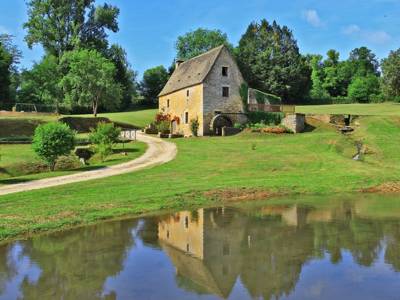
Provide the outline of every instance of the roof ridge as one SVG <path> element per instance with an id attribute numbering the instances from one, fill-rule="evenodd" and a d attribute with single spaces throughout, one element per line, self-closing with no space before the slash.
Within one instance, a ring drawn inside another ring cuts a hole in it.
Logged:
<path id="1" fill-rule="evenodd" d="M 219 48 L 221 48 L 221 49 L 226 46 L 223 44 L 219 46 L 211 49 L 203 53 L 198 55 L 183 62 L 182 64 L 185 64 L 186 62 L 190 62 L 190 61 L 205 55 L 209 54 L 214 51 L 215 51 Z"/>

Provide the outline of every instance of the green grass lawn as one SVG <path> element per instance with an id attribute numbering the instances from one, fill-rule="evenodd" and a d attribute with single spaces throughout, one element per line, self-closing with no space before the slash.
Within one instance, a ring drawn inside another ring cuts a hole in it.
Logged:
<path id="1" fill-rule="evenodd" d="M 342 114 L 365 115 L 375 115 L 396 116 L 400 116 L 400 104 L 396 103 L 384 103 L 380 104 L 347 104 L 325 105 L 314 105 L 300 106 L 296 106 L 296 112 L 300 113 L 311 114 Z"/>
<path id="2" fill-rule="evenodd" d="M 75 166 L 77 167 L 65 170 L 57 170 L 54 172 L 48 172 L 47 169 L 35 154 L 30 145 L 16 144 L 18 145 L 0 145 L 0 153 L 1 157 L 0 164 L 0 186 L 2 185 L 30 181 L 39 179 L 66 175 L 90 170 L 122 163 L 135 159 L 144 153 L 147 147 L 146 143 L 138 142 L 132 142 L 124 145 L 120 144 L 115 145 L 113 149 L 115 153 L 111 154 L 103 163 L 96 155 L 89 160 L 89 165 L 85 167 L 79 165 L 79 164 L 76 160 Z M 121 152 L 126 152 L 126 156 Z"/>
<path id="3" fill-rule="evenodd" d="M 58 229 L 74 225 L 91 223 L 104 219 L 149 212 L 161 209 L 171 208 L 176 209 L 216 203 L 221 200 L 221 194 L 206 191 L 223 190 L 227 192 L 239 190 L 243 188 L 289 194 L 323 194 L 328 195 L 358 191 L 362 188 L 373 186 L 386 182 L 398 181 L 400 177 L 400 152 L 398 148 L 400 141 L 400 118 L 379 116 L 359 118 L 360 128 L 352 137 L 344 136 L 328 125 L 313 123 L 315 130 L 303 134 L 293 135 L 269 135 L 250 133 L 243 133 L 237 136 L 223 138 L 211 137 L 174 140 L 178 147 L 178 155 L 174 161 L 154 168 L 98 180 L 0 197 L 0 240 L 26 233 Z M 368 147 L 369 152 L 364 161 L 355 161 L 351 158 L 356 152 L 355 141 L 361 138 Z"/>
<path id="4" fill-rule="evenodd" d="M 98 114 L 98 117 L 104 117 L 108 118 L 112 121 L 133 125 L 142 128 L 149 124 L 153 121 L 158 109 L 146 109 L 144 110 L 140 110 L 136 111 L 126 112 L 108 113 Z M 73 115 L 79 117 L 92 117 L 93 115 L 88 114 L 86 115 Z"/>

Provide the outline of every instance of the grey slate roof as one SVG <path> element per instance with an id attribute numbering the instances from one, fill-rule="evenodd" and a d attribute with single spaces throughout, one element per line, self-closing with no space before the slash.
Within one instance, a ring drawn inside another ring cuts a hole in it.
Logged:
<path id="1" fill-rule="evenodd" d="M 216 60 L 224 47 L 224 45 L 222 45 L 213 49 L 212 49 L 205 53 L 195 57 L 191 59 L 180 64 L 178 68 L 174 71 L 169 80 L 163 89 L 158 96 L 163 96 L 188 87 L 202 83 L 205 79 L 212 68 Z"/>

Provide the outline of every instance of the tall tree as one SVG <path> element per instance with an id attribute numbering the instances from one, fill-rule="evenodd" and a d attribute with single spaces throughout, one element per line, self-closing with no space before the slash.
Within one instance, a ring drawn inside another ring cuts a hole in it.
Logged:
<path id="1" fill-rule="evenodd" d="M 113 62 L 116 68 L 115 81 L 121 84 L 122 92 L 122 97 L 121 102 L 120 109 L 127 109 L 132 104 L 134 96 L 137 96 L 136 72 L 132 70 L 131 66 L 127 59 L 127 55 L 125 51 L 121 46 L 117 45 L 112 45 L 107 51 L 107 58 Z"/>
<path id="2" fill-rule="evenodd" d="M 143 79 L 141 83 L 141 92 L 145 99 L 148 104 L 157 104 L 158 95 L 161 91 L 167 82 L 169 78 L 169 74 L 164 66 L 158 66 L 153 68 L 149 69 L 144 72 Z"/>
<path id="3" fill-rule="evenodd" d="M 352 50 L 349 57 L 349 61 L 352 67 L 353 77 L 365 77 L 371 74 L 379 75 L 379 63 L 375 54 L 371 50 L 366 47 L 360 47 Z"/>
<path id="4" fill-rule="evenodd" d="M 210 30 L 202 28 L 198 28 L 198 29 L 187 33 L 183 35 L 178 37 L 175 47 L 176 47 L 177 53 L 176 58 L 187 60 L 208 51 L 209 50 L 224 44 L 231 49 L 233 49 L 231 44 L 229 43 L 227 35 L 219 30 Z"/>
<path id="5" fill-rule="evenodd" d="M 400 49 L 390 52 L 389 56 L 382 61 L 383 85 L 384 92 L 386 97 L 390 99 L 390 98 L 395 97 L 400 101 Z"/>
<path id="6" fill-rule="evenodd" d="M 21 53 L 18 49 L 13 43 L 11 35 L 5 34 L 0 34 L 0 102 L 7 103 L 5 102 L 13 103 L 15 102 L 17 86 L 18 82 L 18 70 L 17 65 L 21 57 Z"/>
<path id="7" fill-rule="evenodd" d="M 47 55 L 38 63 L 35 62 L 31 70 L 24 70 L 21 74 L 21 86 L 18 95 L 21 102 L 30 103 L 39 103 L 43 104 L 54 105 L 58 108 L 59 103 L 63 100 L 62 90 L 58 84 L 62 76 L 58 65 L 58 61 L 56 57 L 52 55 Z"/>
<path id="8" fill-rule="evenodd" d="M 329 96 L 323 86 L 324 76 L 324 70 L 322 60 L 322 56 L 320 55 L 311 55 L 313 56 L 309 57 L 310 64 L 312 71 L 311 75 L 312 85 L 310 92 L 310 94 L 311 98 L 320 100 L 321 99 L 328 98 Z"/>
<path id="9" fill-rule="evenodd" d="M 260 23 L 254 23 L 250 24 L 246 32 L 242 37 L 237 48 L 237 56 L 240 68 L 246 80 L 250 86 L 266 92 L 278 95 L 286 102 L 295 102 L 303 98 L 308 95 L 311 83 L 310 76 L 312 71 L 307 64 L 305 58 L 300 54 L 299 49 L 291 31 L 287 26 L 280 26 L 274 21 L 271 25 L 267 20 L 263 19 Z"/>
<path id="10" fill-rule="evenodd" d="M 35 44 L 41 44 L 44 48 L 46 52 L 60 58 L 64 52 L 73 50 L 77 47 L 96 48 L 98 47 L 104 49 L 107 45 L 105 28 L 115 32 L 118 31 L 118 25 L 116 20 L 119 13 L 118 8 L 105 4 L 103 6 L 95 7 L 94 0 L 67 0 L 63 1 L 51 0 L 31 0 L 27 2 L 28 8 L 28 21 L 23 25 L 27 32 L 25 39 L 30 48 Z"/>
<path id="11" fill-rule="evenodd" d="M 109 109 L 113 109 L 118 108 L 121 98 L 121 86 L 114 81 L 116 70 L 114 64 L 95 50 L 78 50 L 65 53 L 62 58 L 61 62 L 62 66 L 66 69 L 65 74 L 60 83 L 65 93 L 66 101 L 73 106 L 78 105 L 91 107 L 96 118 L 99 107 L 103 107 Z"/>

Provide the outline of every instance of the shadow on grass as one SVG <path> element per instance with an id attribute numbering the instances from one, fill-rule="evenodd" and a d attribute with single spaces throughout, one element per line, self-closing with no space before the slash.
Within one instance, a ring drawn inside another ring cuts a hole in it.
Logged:
<path id="1" fill-rule="evenodd" d="M 307 123 L 305 125 L 305 129 L 302 131 L 305 133 L 309 132 L 313 132 L 316 128 L 316 127 Z"/>
<path id="2" fill-rule="evenodd" d="M 34 179 L 22 178 L 11 178 L 7 179 L 4 179 L 0 180 L 0 185 L 10 185 L 22 183 L 28 182 L 33 180 Z"/>
<path id="3" fill-rule="evenodd" d="M 133 148 L 134 149 L 130 148 L 126 148 L 128 149 L 113 149 L 113 154 L 116 154 L 125 153 L 123 152 L 128 153 L 134 153 L 139 152 L 139 149 Z"/>

